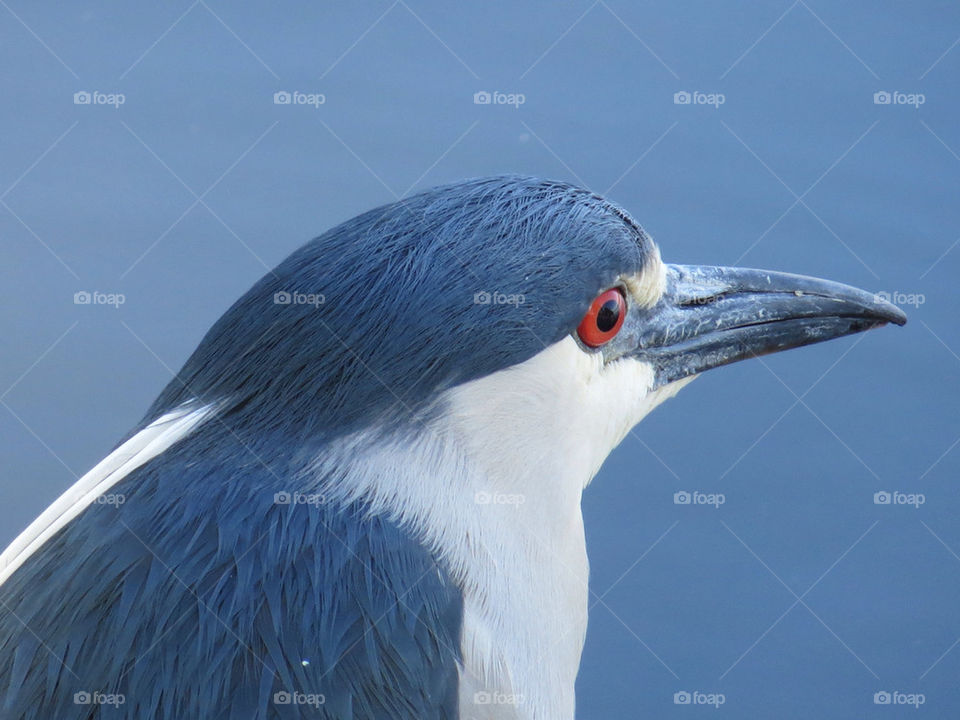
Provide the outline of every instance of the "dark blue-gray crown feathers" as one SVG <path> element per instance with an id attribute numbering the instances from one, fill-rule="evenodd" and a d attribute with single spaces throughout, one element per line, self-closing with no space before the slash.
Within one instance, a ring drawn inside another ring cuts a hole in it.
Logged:
<path id="1" fill-rule="evenodd" d="M 298 250 L 265 276 L 218 321 L 148 415 L 148 420 L 191 398 L 225 401 L 262 421 L 281 411 L 326 434 L 348 431 L 385 413 L 416 409 L 444 389 L 526 360 L 574 329 L 593 296 L 623 273 L 638 270 L 646 259 L 650 241 L 625 212 L 595 194 L 567 184 L 526 177 L 507 176 L 479 179 L 434 189 L 360 215 L 328 231 Z"/>

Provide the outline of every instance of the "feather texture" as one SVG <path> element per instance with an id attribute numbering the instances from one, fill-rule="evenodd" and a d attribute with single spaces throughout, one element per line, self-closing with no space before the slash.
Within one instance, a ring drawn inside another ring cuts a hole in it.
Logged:
<path id="1" fill-rule="evenodd" d="M 262 438 L 256 447 L 243 441 L 227 426 L 214 420 L 117 484 L 111 492 L 126 499 L 122 505 L 93 504 L 44 545 L 0 589 L 0 694 L 0 716 L 13 720 L 98 718 L 98 703 L 122 697 L 123 703 L 102 711 L 116 718 L 324 718 L 347 720 L 358 718 L 455 718 L 461 598 L 445 572 L 417 541 L 391 521 L 365 513 L 360 505 L 333 505 L 291 484 L 289 468 L 283 468 L 282 438 Z M 271 446 L 271 467 L 260 460 Z"/>
<path id="2" fill-rule="evenodd" d="M 623 278 L 640 274 L 656 255 L 651 240 L 624 211 L 586 190 L 534 178 L 503 176 L 436 188 L 356 217 L 314 239 L 266 275 L 224 314 L 128 437 L 133 439 L 163 417 L 185 406 L 217 408 L 203 423 L 153 457 L 112 477 L 110 491 L 124 498 L 123 505 L 92 503 L 76 509 L 55 531 L 32 543 L 0 590 L 0 715 L 11 720 L 88 720 L 107 702 L 111 718 L 285 719 L 290 718 L 433 720 L 458 717 L 458 677 L 463 667 L 464 587 L 474 579 L 454 574 L 455 553 L 436 546 L 437 528 L 425 525 L 431 513 L 397 511 L 406 496 L 395 483 L 418 482 L 418 473 L 446 470 L 439 485 L 459 483 L 456 447 L 447 464 L 396 454 L 397 462 L 438 464 L 391 468 L 389 452 L 372 463 L 377 477 L 343 477 L 354 458 L 336 454 L 360 437 L 363 449 L 410 445 L 425 426 L 450 412 L 450 390 L 525 362 L 571 335 L 594 294 Z M 380 496 L 396 487 L 397 502 L 385 504 Z M 497 543 L 479 536 L 451 541 Z"/>

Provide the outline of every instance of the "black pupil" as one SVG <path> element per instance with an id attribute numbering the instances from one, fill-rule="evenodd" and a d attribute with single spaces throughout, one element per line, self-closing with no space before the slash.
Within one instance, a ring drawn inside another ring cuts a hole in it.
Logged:
<path id="1" fill-rule="evenodd" d="M 614 328 L 620 316 L 620 304 L 616 298 L 611 298 L 602 305 L 597 314 L 596 320 L 597 328 L 602 332 L 608 332 Z"/>

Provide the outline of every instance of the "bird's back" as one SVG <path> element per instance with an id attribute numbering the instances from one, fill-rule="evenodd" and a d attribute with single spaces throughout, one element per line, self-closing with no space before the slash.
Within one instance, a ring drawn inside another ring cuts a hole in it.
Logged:
<path id="1" fill-rule="evenodd" d="M 114 502 L 92 504 L 29 557 L 0 588 L 0 716 L 10 720 L 83 720 L 100 715 L 119 718 L 332 718 L 455 718 L 461 600 L 446 574 L 423 547 L 389 520 L 368 515 L 361 506 L 329 503 L 315 487 L 295 484 L 278 438 L 261 438 L 256 449 L 232 431 L 228 419 L 210 422 L 109 489 Z"/>

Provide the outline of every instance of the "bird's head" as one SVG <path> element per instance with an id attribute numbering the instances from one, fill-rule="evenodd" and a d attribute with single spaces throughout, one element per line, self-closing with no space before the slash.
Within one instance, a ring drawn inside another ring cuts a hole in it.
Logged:
<path id="1" fill-rule="evenodd" d="M 184 404 L 202 403 L 221 422 L 204 421 L 197 444 L 208 455 L 246 467 L 267 463 L 271 472 L 256 475 L 264 487 L 243 487 L 251 513 L 272 512 L 267 504 L 277 490 L 320 491 L 326 502 L 350 511 L 359 504 L 373 516 L 394 519 L 435 554 L 463 594 L 461 697 L 489 688 L 513 688 L 546 717 L 573 716 L 573 688 L 586 626 L 588 567 L 580 503 L 583 489 L 615 446 L 646 413 L 703 370 L 904 320 L 901 311 L 863 291 L 832 282 L 765 271 L 665 264 L 652 240 L 626 212 L 591 192 L 561 183 L 521 177 L 494 177 L 437 188 L 358 216 L 311 241 L 266 275 L 218 321 L 148 414 L 145 423 Z"/>
<path id="2" fill-rule="evenodd" d="M 148 420 L 190 399 L 216 402 L 235 428 L 272 429 L 316 446 L 362 430 L 413 430 L 442 418 L 464 436 L 480 455 L 502 458 L 504 473 L 522 457 L 535 464 L 555 455 L 586 483 L 615 444 L 651 409 L 700 372 L 735 361 L 834 338 L 906 319 L 901 311 L 870 293 L 829 281 L 760 270 L 665 264 L 655 243 L 625 211 L 593 193 L 563 183 L 509 176 L 479 179 L 437 188 L 360 215 L 313 240 L 271 271 L 222 317 L 151 410 Z"/>

